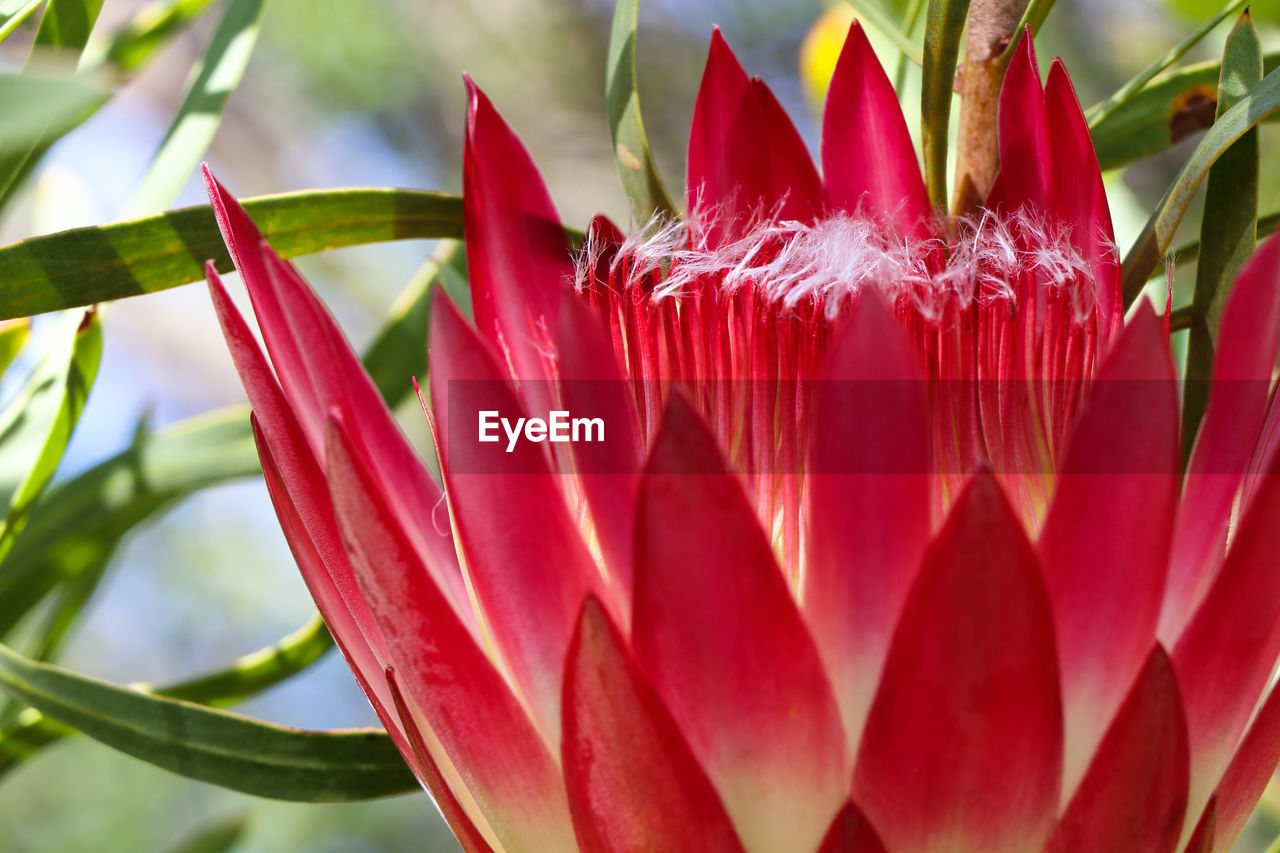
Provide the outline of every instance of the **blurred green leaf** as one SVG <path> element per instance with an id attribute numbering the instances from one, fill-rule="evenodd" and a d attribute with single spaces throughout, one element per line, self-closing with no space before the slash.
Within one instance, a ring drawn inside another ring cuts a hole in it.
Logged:
<path id="1" fill-rule="evenodd" d="M 25 160 L 29 152 L 46 140 L 59 137 L 80 124 L 109 98 L 109 93 L 88 79 L 65 76 L 49 76 L 28 72 L 0 75 L 0 104 L 5 105 L 0 115 L 0 162 Z"/>
<path id="2" fill-rule="evenodd" d="M 0 0 L 0 41 L 5 38 L 45 1 L 43 0 Z"/>
<path id="3" fill-rule="evenodd" d="M 908 38 L 912 37 L 918 25 L 926 7 L 926 0 L 909 0 L 903 14 L 902 31 Z M 894 76 L 894 87 L 900 99 L 905 88 L 909 68 L 911 61 L 905 53 L 900 52 L 898 61 Z"/>
<path id="4" fill-rule="evenodd" d="M 26 318 L 12 320 L 0 321 L 0 375 L 2 375 L 17 355 L 29 337 L 30 325 Z"/>
<path id="5" fill-rule="evenodd" d="M 195 418 L 156 435 L 142 435 L 129 449 L 56 486 L 32 509 L 29 522 L 0 566 L 0 638 L 12 630 L 19 620 L 57 584 L 101 571 L 124 536 L 133 528 L 196 490 L 255 475 L 260 470 L 245 407 L 236 408 Z"/>
<path id="6" fill-rule="evenodd" d="M 922 86 L 922 136 L 925 181 L 932 205 L 941 211 L 947 208 L 947 155 L 951 105 L 955 82 L 956 67 L 969 6 L 968 0 L 930 0 L 927 13 Z"/>
<path id="7" fill-rule="evenodd" d="M 918 66 L 924 65 L 924 56 L 920 47 L 914 43 L 906 32 L 888 16 L 877 0 L 847 0 L 862 20 L 887 37 L 901 53 L 905 57 Z"/>
<path id="8" fill-rule="evenodd" d="M 1223 307 L 1235 275 L 1256 248 L 1260 146 L 1256 127 L 1238 138 L 1208 171 L 1201 231 L 1200 250 L 1189 330 L 1183 412 L 1183 460 L 1188 459 L 1205 410 Z M 1250 15 L 1246 12 L 1229 35 L 1224 52 L 1217 107 L 1218 118 L 1238 102 L 1263 78 L 1262 49 Z"/>
<path id="9" fill-rule="evenodd" d="M 1091 125 L 1091 133 L 1102 170 L 1117 168 L 1163 151 L 1171 145 L 1211 125 L 1216 115 L 1217 84 L 1221 71 L 1220 62 L 1210 61 L 1189 66 L 1160 76 L 1101 120 Z M 1280 65 L 1280 51 L 1264 54 L 1264 72 L 1269 73 Z"/>
<path id="10" fill-rule="evenodd" d="M 248 829 L 248 821 L 244 815 L 237 815 L 202 827 L 170 849 L 168 853 L 229 853 L 244 837 Z"/>
<path id="11" fill-rule="evenodd" d="M 418 377 L 424 382 L 427 370 L 426 332 L 430 322 L 430 288 L 443 285 L 457 304 L 457 295 L 446 282 L 462 281 L 469 302 L 469 291 L 466 287 L 465 248 L 461 242 L 446 241 L 422 267 L 395 302 L 390 321 L 385 324 L 367 350 L 364 360 L 365 366 L 390 407 L 394 408 L 412 395 L 411 377 Z"/>
<path id="12" fill-rule="evenodd" d="M 134 70 L 144 63 L 159 48 L 165 45 L 171 37 L 202 14 L 214 0 L 157 0 L 140 8 L 126 25 L 117 32 L 86 60 L 95 65 L 103 61 L 109 61 L 126 70 Z"/>
<path id="13" fill-rule="evenodd" d="M 6 646 L 0 646 L 0 685 L 23 702 L 105 744 L 147 762 L 184 776 L 263 797 L 304 802 L 339 802 L 374 798 L 415 790 L 417 783 L 387 735 L 380 730 L 308 731 L 276 726 L 224 711 L 115 686 L 25 658 Z"/>
<path id="14" fill-rule="evenodd" d="M 161 290 L 203 278 L 205 259 L 213 259 L 220 270 L 227 271 L 232 265 L 209 207 L 202 204 L 132 221 L 78 229 L 27 240 L 0 248 L 0 320 Z M 427 192 L 381 188 L 353 188 L 266 196 L 244 200 L 244 206 L 280 255 L 290 257 L 345 246 L 400 239 L 458 238 L 462 232 L 462 205 L 459 197 Z"/>
<path id="15" fill-rule="evenodd" d="M 1280 106 L 1280 73 L 1273 71 L 1265 76 L 1243 99 L 1224 113 L 1203 138 L 1153 214 L 1125 258 L 1123 266 L 1123 289 L 1125 304 L 1130 305 L 1137 297 L 1150 274 L 1170 247 L 1178 226 L 1200 184 L 1210 168 L 1223 152 Z"/>
<path id="16" fill-rule="evenodd" d="M 35 47 L 40 47 L 65 49 L 79 53 L 87 44 L 103 4 L 103 0 L 49 0 L 35 36 Z"/>
<path id="17" fill-rule="evenodd" d="M 656 214 L 675 218 L 677 212 L 660 178 L 649 147 L 643 124 L 636 84 L 635 52 L 638 0 L 616 0 L 608 49 L 605 90 L 615 159 L 622 184 L 637 221 L 646 222 Z"/>
<path id="18" fill-rule="evenodd" d="M 94 381 L 101 356 L 102 338 L 96 312 L 77 311 L 58 316 L 49 332 L 49 343 L 29 380 L 18 395 L 0 415 L 0 505 L 5 515 L 0 521 L 0 561 L 12 546 L 15 536 L 25 524 L 32 505 L 52 476 L 62 456 Z"/>
<path id="19" fill-rule="evenodd" d="M 216 28 L 207 51 L 194 68 L 187 94 L 135 194 L 125 209 L 124 216 L 129 218 L 165 209 L 175 202 L 213 139 L 228 97 L 239 83 L 248 64 L 258 33 L 265 2 L 261 0 L 231 0 Z"/>
<path id="20" fill-rule="evenodd" d="M 34 48 L 25 72 L 33 72 L 35 64 L 43 64 L 50 61 L 79 60 L 95 24 L 102 5 L 102 0 L 48 0 L 34 39 Z M 106 100 L 89 105 L 72 123 L 52 122 L 41 132 L 22 143 L 6 143 L 0 147 L 0 208 L 5 204 L 28 171 L 54 141 L 89 115 Z M 6 103 L 6 114 L 13 109 Z"/>
<path id="21" fill-rule="evenodd" d="M 1113 112 L 1144 88 L 1155 78 L 1167 69 L 1213 30 L 1220 23 L 1246 6 L 1248 0 L 1232 0 L 1226 6 L 1140 73 L 1125 84 L 1111 96 L 1088 110 L 1086 115 L 1092 127 L 1103 121 Z"/>

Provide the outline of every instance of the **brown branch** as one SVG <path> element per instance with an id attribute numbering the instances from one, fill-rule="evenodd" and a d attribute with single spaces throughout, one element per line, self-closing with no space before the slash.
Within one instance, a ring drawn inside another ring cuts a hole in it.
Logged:
<path id="1" fill-rule="evenodd" d="M 997 139 L 997 119 L 999 92 L 1003 76 L 1000 59 L 1026 8 L 1028 0 L 972 0 L 969 12 L 965 59 L 960 71 L 961 105 L 954 202 L 955 213 L 971 212 L 983 203 L 995 180 L 999 167 Z"/>

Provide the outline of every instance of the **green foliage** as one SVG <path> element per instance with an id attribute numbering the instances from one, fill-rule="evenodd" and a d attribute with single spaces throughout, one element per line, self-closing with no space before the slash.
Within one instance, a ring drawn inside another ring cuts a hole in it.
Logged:
<path id="1" fill-rule="evenodd" d="M 9 551 L 17 534 L 26 523 L 33 504 L 51 478 L 60 461 L 96 376 L 102 349 L 101 331 L 95 312 L 68 312 L 55 320 L 48 336 L 49 341 L 36 368 L 20 393 L 0 415 L 0 506 L 5 514 L 0 519 L 0 560 Z"/>
<path id="2" fill-rule="evenodd" d="M 1218 80 L 1221 74 L 1221 62 L 1212 61 L 1190 65 L 1160 75 L 1091 124 L 1091 133 L 1101 168 L 1105 170 L 1121 167 L 1160 153 L 1173 144 L 1208 127 L 1215 118 Z M 1280 65 L 1280 51 L 1264 54 L 1264 71 L 1268 73 Z M 1088 113 L 1096 115 L 1101 109 L 1101 105 L 1095 105 Z"/>
<path id="3" fill-rule="evenodd" d="M 142 7 L 126 25 L 107 42 L 101 54 L 92 54 L 95 62 L 108 61 L 125 70 L 137 69 L 171 38 L 206 10 L 213 0 L 158 0 Z"/>
<path id="4" fill-rule="evenodd" d="M 1137 297 L 1152 271 L 1172 245 L 1178 225 L 1210 168 L 1228 148 L 1257 125 L 1266 116 L 1280 108 L 1280 73 L 1269 73 L 1238 102 L 1221 116 L 1207 133 L 1167 192 L 1124 260 L 1122 273 L 1125 304 L 1131 304 Z"/>
<path id="5" fill-rule="evenodd" d="M 637 220 L 641 222 L 648 221 L 655 213 L 675 217 L 676 209 L 665 189 L 653 159 L 643 125 L 636 82 L 635 49 L 638 0 L 616 0 L 608 51 L 605 91 L 615 159 L 623 187 Z"/>
<path id="6" fill-rule="evenodd" d="M 194 833 L 169 850 L 169 853 L 228 853 L 244 838 L 249 824 L 244 816 L 237 815 L 200 828 Z"/>
<path id="7" fill-rule="evenodd" d="M 0 320 L 161 290 L 204 278 L 204 262 L 211 258 L 222 272 L 232 267 L 209 206 L 205 205 L 171 211 L 141 219 L 62 232 L 0 248 Z M 281 256 L 290 257 L 333 248 L 389 240 L 461 237 L 462 201 L 454 196 L 418 191 L 370 188 L 296 193 L 247 199 L 243 204 Z"/>
<path id="8" fill-rule="evenodd" d="M 1195 289 L 1189 330 L 1183 415 L 1183 459 L 1188 459 L 1205 409 L 1223 307 L 1235 275 L 1256 249 L 1260 147 L 1256 127 L 1239 137 L 1208 170 Z M 1261 46 L 1251 17 L 1246 13 L 1234 28 L 1226 43 L 1218 92 L 1217 114 L 1219 118 L 1264 78 Z"/>
<path id="9" fill-rule="evenodd" d="M 231 93 L 238 84 L 249 62 L 257 37 L 265 0 L 232 0 L 220 20 L 205 55 L 196 62 L 185 98 L 138 189 L 125 210 L 126 218 L 161 210 L 173 204 L 198 164 L 218 128 L 222 111 Z"/>
<path id="10" fill-rule="evenodd" d="M 388 736 L 380 730 L 318 732 L 280 727 L 195 704 L 108 684 L 25 658 L 6 646 L 0 646 L 0 686 L 30 706 L 112 747 L 180 775 L 263 797 L 304 802 L 339 802 L 379 797 L 414 790 L 418 785 Z"/>

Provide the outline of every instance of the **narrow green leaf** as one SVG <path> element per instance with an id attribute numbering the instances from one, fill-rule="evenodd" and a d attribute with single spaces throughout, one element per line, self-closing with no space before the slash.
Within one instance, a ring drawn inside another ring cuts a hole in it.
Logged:
<path id="1" fill-rule="evenodd" d="M 877 0 L 847 0 L 854 8 L 862 20 L 887 37 L 903 56 L 918 66 L 924 65 L 924 55 L 919 46 L 914 43 L 903 29 L 887 15 Z"/>
<path id="2" fill-rule="evenodd" d="M 1087 117 L 1092 127 L 1103 121 L 1115 110 L 1139 92 L 1150 82 L 1174 63 L 1199 42 L 1220 23 L 1228 17 L 1237 13 L 1247 5 L 1248 0 L 1232 0 L 1226 6 L 1144 70 L 1125 84 L 1111 96 L 1088 111 Z"/>
<path id="3" fill-rule="evenodd" d="M 57 318 L 49 336 L 50 344 L 23 390 L 0 415 L 0 510 L 5 514 L 0 521 L 0 560 L 8 552 L 18 532 L 26 522 L 30 508 L 52 476 L 62 456 L 94 381 L 101 355 L 102 339 L 96 312 L 69 312 Z"/>
<path id="4" fill-rule="evenodd" d="M 192 79 L 183 102 L 137 191 L 125 209 L 124 216 L 130 218 L 165 209 L 175 202 L 213 139 L 224 107 L 231 93 L 239 83 L 247 66 L 257 38 L 265 0 L 231 0 L 215 30 L 208 49 L 193 69 Z"/>
<path id="5" fill-rule="evenodd" d="M 608 49 L 606 72 L 606 98 L 615 159 L 622 184 L 637 221 L 643 222 L 658 214 L 674 218 L 677 213 L 659 175 L 649 147 L 642 120 L 636 81 L 635 53 L 638 0 L 616 0 Z"/>
<path id="6" fill-rule="evenodd" d="M 259 796 L 303 802 L 336 802 L 375 798 L 414 790 L 418 785 L 389 738 L 381 730 L 307 731 L 276 726 L 224 711 L 112 685 L 27 659 L 5 646 L 0 646 L 0 686 L 25 703 L 109 746 L 180 775 Z"/>
<path id="7" fill-rule="evenodd" d="M 1027 28 L 1030 27 L 1033 37 L 1037 34 L 1047 18 L 1054 5 L 1055 0 L 1030 0 L 1007 46 L 1001 56 L 998 66 L 1001 71 L 1007 69 Z"/>
<path id="8" fill-rule="evenodd" d="M 1187 242 L 1173 250 L 1172 255 L 1174 262 L 1179 265 L 1185 265 L 1198 261 L 1201 247 L 1199 239 Z M 1280 225 L 1280 211 L 1276 211 L 1259 216 L 1256 222 L 1256 232 L 1258 240 L 1275 232 Z M 1163 273 L 1153 271 L 1151 278 L 1162 277 Z M 1189 311 L 1191 306 L 1182 306 Z"/>
<path id="9" fill-rule="evenodd" d="M 104 0 L 50 0 L 40 22 L 35 38 L 36 47 L 64 49 L 80 53 L 88 42 Z"/>
<path id="10" fill-rule="evenodd" d="M 1127 254 L 1123 266 L 1123 292 L 1126 306 L 1137 297 L 1151 273 L 1172 244 L 1177 228 L 1199 185 L 1221 154 L 1280 106 L 1280 73 L 1273 71 L 1249 91 L 1245 97 L 1221 116 L 1203 138 L 1153 214 L 1144 229 Z"/>
<path id="11" fill-rule="evenodd" d="M 0 74 L 0 104 L 5 105 L 0 117 L 0 162 L 25 160 L 27 154 L 46 140 L 59 137 L 80 124 L 109 98 L 109 93 L 89 79 L 24 72 L 20 74 Z"/>
<path id="12" fill-rule="evenodd" d="M 273 686 L 302 671 L 318 660 L 333 647 L 333 639 L 318 613 L 303 626 L 275 644 L 242 657 L 226 668 L 160 689 L 149 685 L 134 685 L 139 689 L 170 698 L 216 707 L 230 706 Z"/>
<path id="13" fill-rule="evenodd" d="M 162 696 L 219 708 L 228 707 L 280 683 L 305 669 L 322 657 L 334 645 L 328 630 L 318 615 L 301 628 L 273 645 L 244 656 L 223 669 L 161 688 L 138 685 L 134 687 Z M 0 728 L 0 776 L 47 745 L 78 733 L 73 729 L 29 707 L 12 722 Z"/>
<path id="14" fill-rule="evenodd" d="M 78 229 L 26 240 L 0 248 L 0 320 L 161 290 L 203 278 L 205 259 L 213 259 L 221 271 L 232 267 L 209 207 L 200 205 L 132 221 Z M 334 248 L 390 240 L 462 237 L 462 205 L 459 197 L 434 193 L 383 188 L 352 188 L 249 198 L 243 203 L 266 237 L 284 258 Z"/>
<path id="15" fill-rule="evenodd" d="M 945 210 L 947 206 L 947 156 L 950 116 L 957 61 L 969 6 L 968 0 L 930 0 L 927 14 L 923 70 L 922 99 L 922 135 L 925 179 L 931 203 L 936 209 Z"/>
<path id="16" fill-rule="evenodd" d="M 156 0 L 140 8 L 129 21 L 95 52 L 86 58 L 87 64 L 96 65 L 104 61 L 109 61 L 126 70 L 134 70 L 144 63 L 158 49 L 168 43 L 169 39 L 201 15 L 214 0 Z"/>
<path id="17" fill-rule="evenodd" d="M 1256 249 L 1260 147 L 1257 128 L 1243 135 L 1219 157 L 1208 172 L 1196 279 L 1188 341 L 1182 429 L 1184 462 L 1188 459 L 1205 410 L 1222 310 L 1234 276 Z M 1261 46 L 1250 15 L 1246 11 L 1226 41 L 1218 93 L 1217 114 L 1219 118 L 1264 78 Z"/>
<path id="18" fill-rule="evenodd" d="M 29 337 L 30 323 L 25 319 L 0 321 L 0 377 L 17 355 Z"/>
<path id="19" fill-rule="evenodd" d="M 248 829 L 248 822 L 246 816 L 239 815 L 221 820 L 202 827 L 184 839 L 176 846 L 169 849 L 169 853 L 228 853 L 242 841 Z"/>
<path id="20" fill-rule="evenodd" d="M 42 4 L 45 0 L 6 0 L 6 2 L 0 2 L 0 40 L 6 38 L 32 13 Z"/>
<path id="21" fill-rule="evenodd" d="M 169 849 L 168 853 L 228 853 L 237 847 L 244 838 L 248 830 L 248 820 L 246 815 L 237 815 L 229 818 L 225 818 L 201 827 Z"/>

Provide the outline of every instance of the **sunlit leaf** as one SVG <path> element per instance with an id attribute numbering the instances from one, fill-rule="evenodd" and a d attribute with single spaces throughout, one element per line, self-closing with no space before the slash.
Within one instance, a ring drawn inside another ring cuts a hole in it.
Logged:
<path id="1" fill-rule="evenodd" d="M 27 72 L 33 71 L 35 63 L 46 63 L 52 59 L 62 63 L 73 65 L 78 62 L 95 25 L 103 0 L 48 0 L 35 36 L 32 61 L 28 63 Z M 52 122 L 41 132 L 22 143 L 6 143 L 0 146 L 0 208 L 6 203 L 23 178 L 52 142 L 90 114 L 104 102 L 105 98 L 85 109 L 72 123 Z M 6 113 L 14 109 L 6 102 Z"/>
<path id="2" fill-rule="evenodd" d="M 0 321 L 0 374 L 1 376 L 17 355 L 29 337 L 30 324 L 26 317 Z"/>
<path id="3" fill-rule="evenodd" d="M 1 0 L 0 5 L 0 40 L 5 38 L 45 1 L 43 0 Z"/>
<path id="4" fill-rule="evenodd" d="M 59 137 L 81 123 L 108 99 L 109 93 L 88 79 L 65 76 L 47 76 L 29 73 L 0 75 L 0 104 L 4 104 L 0 116 L 0 161 L 21 159 L 45 140 Z"/>
<path id="5" fill-rule="evenodd" d="M 615 159 L 624 190 L 638 221 L 646 221 L 656 214 L 675 216 L 676 209 L 664 187 L 651 153 L 643 125 L 636 82 L 635 53 L 638 0 L 617 0 L 612 23 L 606 69 L 606 98 Z"/>
<path id="6" fill-rule="evenodd" d="M 175 34 L 201 15 L 214 0 L 156 0 L 139 9 L 125 25 L 87 59 L 93 65 L 107 60 L 126 70 L 136 69 Z"/>
<path id="7" fill-rule="evenodd" d="M 930 200 L 935 208 L 945 209 L 947 205 L 947 156 L 950 115 L 957 61 L 969 6 L 968 0 L 930 0 L 927 14 L 922 87 L 922 138 L 924 158 L 924 174 Z"/>
<path id="8" fill-rule="evenodd" d="M 115 686 L 25 658 L 6 646 L 0 646 L 0 686 L 22 701 L 106 745 L 180 775 L 259 796 L 303 802 L 335 802 L 368 799 L 414 790 L 418 785 L 389 738 L 381 730 L 310 731 L 281 727 L 200 705 Z"/>
<path id="9" fill-rule="evenodd" d="M 0 414 L 0 526 L 0 560 L 12 546 L 15 536 L 25 524 L 32 505 L 52 476 L 61 458 L 93 384 L 101 356 L 101 332 L 96 313 L 75 311 L 57 317 L 48 335 L 48 344 L 32 375 L 17 396 Z"/>
<path id="10" fill-rule="evenodd" d="M 1183 413 L 1183 458 L 1188 459 L 1206 406 L 1222 311 L 1234 276 L 1256 249 L 1260 147 L 1257 128 L 1244 134 L 1220 156 L 1208 172 L 1201 230 L 1200 250 L 1189 331 Z M 1261 47 L 1251 17 L 1246 13 L 1230 34 L 1226 43 L 1219 86 L 1217 113 L 1219 117 L 1238 102 L 1263 78 Z"/>
<path id="11" fill-rule="evenodd" d="M 36 48 L 59 48 L 79 53 L 86 46 L 103 4 L 103 0 L 49 0 L 35 36 Z"/>
<path id="12" fill-rule="evenodd" d="M 0 248 L 0 320 L 151 292 L 202 279 L 205 259 L 213 259 L 221 271 L 230 270 L 231 263 L 209 207 L 201 205 L 136 220 L 73 230 L 31 239 Z M 359 188 L 295 193 L 246 199 L 244 205 L 278 253 L 290 257 L 340 247 L 398 239 L 459 238 L 462 233 L 462 205 L 459 197 L 427 192 L 380 188 Z"/>
<path id="13" fill-rule="evenodd" d="M 1230 146 L 1280 106 L 1280 74 L 1273 72 L 1268 74 L 1238 103 L 1225 112 L 1205 135 L 1151 217 L 1125 258 L 1123 266 L 1123 292 L 1126 306 L 1136 299 L 1151 272 L 1171 246 L 1178 226 L 1200 184 L 1213 164 Z"/>
<path id="14" fill-rule="evenodd" d="M 127 218 L 169 208 L 177 199 L 213 139 L 228 97 L 238 84 L 247 66 L 256 41 L 265 0 L 231 0 L 215 30 L 208 49 L 195 65 L 187 93 L 140 185 L 123 213 Z"/>

